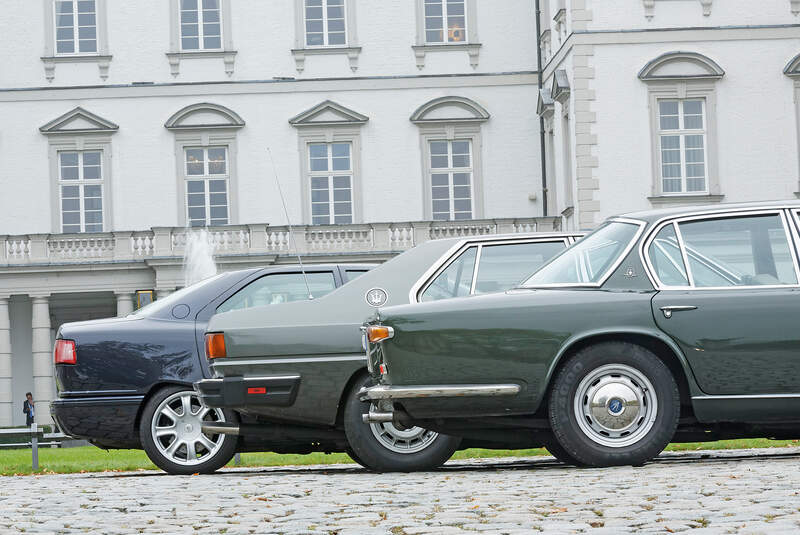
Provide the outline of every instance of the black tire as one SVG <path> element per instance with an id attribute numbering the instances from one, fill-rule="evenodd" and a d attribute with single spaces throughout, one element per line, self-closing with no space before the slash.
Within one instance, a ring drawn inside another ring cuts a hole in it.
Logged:
<path id="1" fill-rule="evenodd" d="M 568 453 L 560 443 L 556 440 L 554 436 L 551 435 L 542 441 L 545 449 L 558 461 L 568 465 L 579 467 L 585 467 L 586 465 L 576 459 Z"/>
<path id="2" fill-rule="evenodd" d="M 350 458 L 355 462 L 361 466 L 365 468 L 369 468 L 366 465 L 350 447 L 346 447 L 345 451 Z"/>
<path id="3" fill-rule="evenodd" d="M 189 442 L 179 445 L 173 455 L 169 455 L 169 447 L 179 436 L 168 435 L 160 438 L 155 437 L 153 433 L 153 425 L 162 424 L 158 427 L 167 427 L 163 424 L 169 424 L 170 417 L 165 415 L 165 408 L 161 406 L 165 401 L 181 418 L 184 414 L 176 410 L 187 395 L 190 399 L 190 412 L 194 413 L 194 409 L 199 407 L 199 399 L 194 391 L 188 386 L 173 385 L 165 387 L 155 392 L 148 400 L 141 415 L 139 427 L 140 440 L 144 450 L 151 461 L 165 472 L 176 475 L 190 475 L 196 473 L 211 473 L 224 466 L 230 461 L 237 449 L 238 437 L 233 435 L 201 435 L 216 447 L 209 449 L 201 444 L 199 453 L 195 448 L 198 459 L 192 460 L 188 450 Z M 238 422 L 238 416 L 234 411 L 223 409 L 211 409 L 203 421 Z M 199 417 L 183 423 L 175 421 L 176 429 L 180 424 L 184 430 L 191 426 L 191 432 L 195 433 L 194 437 L 187 436 L 187 440 L 193 443 L 203 440 L 195 430 Z"/>
<path id="4" fill-rule="evenodd" d="M 439 434 L 426 437 L 427 445 L 422 449 L 409 453 L 399 453 L 388 448 L 376 436 L 370 424 L 365 424 L 361 416 L 369 412 L 370 403 L 360 401 L 357 397 L 358 391 L 365 386 L 370 386 L 374 384 L 370 377 L 366 376 L 355 382 L 354 386 L 348 394 L 344 409 L 344 422 L 345 432 L 354 460 L 366 468 L 378 472 L 406 472 L 428 470 L 438 467 L 448 460 L 457 449 L 461 441 L 460 437 Z"/>
<path id="5" fill-rule="evenodd" d="M 564 455 L 584 465 L 599 467 L 622 465 L 640 465 L 658 455 L 672 439 L 676 429 L 680 411 L 680 396 L 675 379 L 666 365 L 650 351 L 635 344 L 620 342 L 606 342 L 587 347 L 568 359 L 555 378 L 549 401 L 549 419 L 553 434 Z M 616 395 L 620 392 L 634 395 L 638 392 L 643 400 L 637 404 L 625 402 Z M 603 404 L 592 409 L 591 399 Z M 631 421 L 627 428 L 622 422 Z"/>

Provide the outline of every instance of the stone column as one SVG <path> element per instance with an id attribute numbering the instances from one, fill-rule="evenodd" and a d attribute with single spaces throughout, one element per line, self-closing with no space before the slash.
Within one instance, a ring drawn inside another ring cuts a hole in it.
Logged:
<path id="1" fill-rule="evenodd" d="M 115 292 L 116 296 L 117 306 L 117 317 L 124 317 L 130 314 L 134 311 L 134 305 L 133 294 L 125 292 L 117 293 Z"/>
<path id="2" fill-rule="evenodd" d="M 168 296 L 176 291 L 175 288 L 160 288 L 156 290 L 156 299 L 162 299 Z"/>
<path id="3" fill-rule="evenodd" d="M 51 328 L 49 305 L 49 294 L 31 296 L 32 306 L 32 350 L 34 387 L 33 396 L 36 403 L 36 422 L 40 425 L 52 424 L 49 405 L 54 396 L 54 384 L 53 377 L 54 367 L 52 351 Z"/>
<path id="4" fill-rule="evenodd" d="M 13 406 L 12 391 L 12 352 L 10 335 L 9 296 L 0 296 L 0 427 L 7 427 L 12 425 Z"/>

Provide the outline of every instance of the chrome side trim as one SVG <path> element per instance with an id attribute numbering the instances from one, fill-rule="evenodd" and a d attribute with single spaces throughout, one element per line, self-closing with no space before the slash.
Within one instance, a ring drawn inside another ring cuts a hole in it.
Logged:
<path id="1" fill-rule="evenodd" d="M 375 400 L 420 398 L 453 397 L 490 396 L 504 396 L 517 394 L 520 390 L 520 386 L 516 384 L 499 384 L 497 385 L 466 385 L 450 386 L 446 385 L 418 386 L 388 386 L 380 385 L 368 388 L 361 391 L 366 399 Z"/>
<path id="2" fill-rule="evenodd" d="M 702 401 L 711 400 L 742 399 L 800 399 L 800 394 L 761 394 L 759 395 L 711 395 L 693 396 L 692 400 Z"/>
<path id="3" fill-rule="evenodd" d="M 235 359 L 228 359 L 210 363 L 210 368 L 223 367 L 231 367 L 255 365 L 284 364 L 295 364 L 310 363 L 333 362 L 360 361 L 367 360 L 365 355 L 359 355 L 355 356 L 325 357 L 278 358 L 257 358 Z"/>

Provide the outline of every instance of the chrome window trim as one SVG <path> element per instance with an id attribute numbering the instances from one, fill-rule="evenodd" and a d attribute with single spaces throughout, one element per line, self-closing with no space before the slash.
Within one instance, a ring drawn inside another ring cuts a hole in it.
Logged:
<path id="1" fill-rule="evenodd" d="M 800 287 L 800 270 L 795 239 L 797 236 L 792 230 L 786 211 L 791 210 L 796 211 L 800 209 L 780 205 L 775 207 L 752 208 L 727 210 L 712 210 L 679 216 L 669 216 L 656 221 L 652 226 L 646 238 L 641 241 L 639 249 L 640 259 L 649 278 L 655 289 L 659 291 L 668 290 L 738 290 L 796 288 Z M 678 224 L 688 221 L 737 217 L 762 216 L 760 215 L 778 215 L 781 219 L 792 259 L 795 274 L 797 282 L 793 284 L 696 287 L 686 253 L 686 247 Z M 670 224 L 674 224 L 679 243 L 689 279 L 689 286 L 672 286 L 663 284 L 657 277 L 647 251 L 650 245 L 660 230 Z"/>
<path id="2" fill-rule="evenodd" d="M 523 285 L 522 288 L 562 288 L 589 287 L 593 288 L 600 287 L 608 280 L 619 267 L 625 259 L 640 241 L 643 233 L 647 226 L 646 222 L 641 220 L 624 217 L 613 217 L 606 220 L 606 222 L 618 222 L 638 225 L 639 228 L 625 248 L 615 261 L 606 271 L 599 281 L 594 283 L 551 283 L 527 286 Z"/>
<path id="3" fill-rule="evenodd" d="M 470 291 L 469 295 L 474 295 L 480 264 L 482 254 L 483 244 L 478 244 L 478 248 L 476 254 L 475 263 L 473 267 L 473 270 L 470 287 Z"/>
<path id="4" fill-rule="evenodd" d="M 501 245 L 518 243 L 563 242 L 567 249 L 585 234 L 582 233 L 541 233 L 541 236 L 518 237 L 513 236 L 499 237 L 495 235 L 479 236 L 460 240 L 456 243 L 436 260 L 411 287 L 409 291 L 409 303 L 413 304 L 421 302 L 419 298 L 436 277 L 443 271 L 462 253 L 472 246 L 495 245 Z M 479 267 L 477 255 L 475 267 Z M 477 270 L 473 271 L 473 280 Z"/>

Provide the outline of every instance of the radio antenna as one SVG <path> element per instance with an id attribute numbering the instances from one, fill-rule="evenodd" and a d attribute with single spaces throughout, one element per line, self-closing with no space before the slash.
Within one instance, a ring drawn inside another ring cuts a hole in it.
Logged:
<path id="1" fill-rule="evenodd" d="M 290 238 L 289 239 L 293 244 L 304 282 L 306 287 L 309 301 L 314 299 L 314 298 L 311 292 L 306 272 L 305 272 L 302 261 L 293 231 L 289 214 L 276 169 L 273 157 L 269 146 L 267 150 L 269 156 L 275 181 L 282 204 L 286 220 Z"/>

